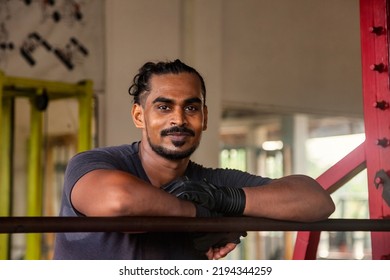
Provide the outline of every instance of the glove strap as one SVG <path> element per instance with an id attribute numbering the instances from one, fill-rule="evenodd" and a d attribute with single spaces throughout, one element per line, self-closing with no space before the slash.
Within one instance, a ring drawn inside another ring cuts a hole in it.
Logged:
<path id="1" fill-rule="evenodd" d="M 221 210 L 221 212 L 235 216 L 241 216 L 243 213 L 245 208 L 246 202 L 246 196 L 244 190 L 240 188 L 225 187 L 220 189 L 228 195 L 226 196 L 230 198 L 230 201 L 226 203 L 223 203 L 225 209 Z"/>

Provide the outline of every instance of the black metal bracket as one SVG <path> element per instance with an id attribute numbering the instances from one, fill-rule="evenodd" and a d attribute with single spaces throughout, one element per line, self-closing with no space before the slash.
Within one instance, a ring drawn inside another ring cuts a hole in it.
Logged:
<path id="1" fill-rule="evenodd" d="M 374 182 L 377 189 L 382 185 L 383 187 L 382 196 L 383 198 L 386 202 L 389 207 L 390 205 L 390 178 L 386 171 L 382 169 L 377 172 L 375 176 L 375 180 Z"/>

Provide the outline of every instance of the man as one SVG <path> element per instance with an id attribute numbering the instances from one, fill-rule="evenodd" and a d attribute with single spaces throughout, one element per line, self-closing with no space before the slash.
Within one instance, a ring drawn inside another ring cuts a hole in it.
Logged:
<path id="1" fill-rule="evenodd" d="M 190 156 L 199 146 L 202 133 L 207 129 L 208 111 L 206 104 L 206 90 L 203 78 L 197 71 L 178 60 L 172 62 L 146 63 L 135 77 L 129 91 L 133 98 L 132 116 L 135 126 L 143 131 L 141 141 L 116 147 L 99 148 L 78 154 L 70 161 L 65 175 L 64 190 L 61 212 L 61 216 L 172 216 L 195 217 L 220 216 L 252 216 L 297 221 L 313 221 L 325 219 L 334 211 L 334 205 L 330 197 L 316 181 L 304 175 L 295 175 L 273 180 L 235 170 L 213 169 L 204 167 L 191 161 Z M 236 247 L 240 233 L 227 234 L 163 233 L 115 233 L 59 233 L 56 238 L 55 259 L 218 259 L 225 256 Z"/>

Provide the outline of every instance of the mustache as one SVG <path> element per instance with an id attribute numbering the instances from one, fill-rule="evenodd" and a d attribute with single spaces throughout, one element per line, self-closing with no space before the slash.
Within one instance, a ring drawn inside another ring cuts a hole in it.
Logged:
<path id="1" fill-rule="evenodd" d="M 160 136 L 166 136 L 173 133 L 181 133 L 188 134 L 192 136 L 195 136 L 195 132 L 192 130 L 188 128 L 184 127 L 175 126 L 170 128 L 162 130 L 160 134 L 162 135 Z"/>

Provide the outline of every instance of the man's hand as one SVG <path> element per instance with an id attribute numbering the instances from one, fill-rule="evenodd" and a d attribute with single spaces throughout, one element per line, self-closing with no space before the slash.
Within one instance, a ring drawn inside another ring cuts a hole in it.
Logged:
<path id="1" fill-rule="evenodd" d="M 217 260 L 222 258 L 225 257 L 225 256 L 236 248 L 237 244 L 233 243 L 228 243 L 224 246 L 219 248 L 210 248 L 206 253 L 206 255 L 209 260 Z"/>
<path id="2" fill-rule="evenodd" d="M 193 181 L 186 179 L 179 179 L 161 188 L 179 198 L 191 201 L 212 211 L 218 212 L 230 216 L 239 216 L 243 214 L 245 208 L 246 200 L 245 192 L 241 188 L 223 187 L 216 186 L 204 180 L 202 181 Z"/>
<path id="3" fill-rule="evenodd" d="M 194 202 L 196 207 L 196 217 L 219 217 L 224 215 L 222 214 L 242 214 L 242 212 L 245 207 L 245 193 L 240 189 L 224 192 L 223 189 L 229 189 L 227 188 L 219 188 L 205 181 L 197 182 L 185 179 L 183 180 L 177 180 L 167 185 L 162 187 L 163 190 L 180 198 Z M 244 232 L 222 232 L 200 233 L 193 233 L 192 238 L 195 249 L 204 252 L 209 259 L 216 259 L 223 258 L 239 244 L 241 236 L 245 237 L 248 233 Z M 238 205 L 241 202 L 241 207 L 234 207 L 234 205 Z M 236 209 L 241 209 L 237 211 L 232 211 L 228 209 Z M 223 205 L 223 203 L 230 203 L 230 205 Z M 236 190 L 240 190 L 237 193 L 233 192 Z M 238 199 L 237 203 L 233 200 Z M 216 209 L 223 210 L 220 212 Z M 238 193 L 242 193 L 241 197 Z"/>
<path id="4" fill-rule="evenodd" d="M 248 234 L 244 231 L 245 232 L 222 232 L 200 233 L 192 233 L 192 237 L 195 249 L 206 252 L 211 248 L 215 249 L 223 247 L 230 243 L 237 244 L 241 243 L 239 238 L 244 237 Z"/>
<path id="5" fill-rule="evenodd" d="M 237 245 L 241 242 L 240 239 L 242 235 L 244 237 L 248 234 L 245 232 L 213 232 L 211 233 L 193 233 L 193 240 L 194 246 L 197 250 L 205 252 L 206 256 L 210 259 L 217 259 L 225 257 L 229 252 L 235 249 Z"/>

